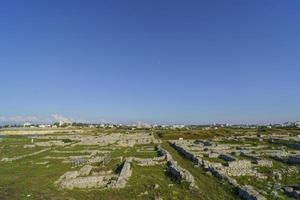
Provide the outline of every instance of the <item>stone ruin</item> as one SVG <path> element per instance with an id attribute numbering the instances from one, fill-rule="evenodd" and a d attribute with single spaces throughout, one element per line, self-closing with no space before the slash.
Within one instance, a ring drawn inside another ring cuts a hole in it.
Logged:
<path id="1" fill-rule="evenodd" d="M 74 158 L 71 162 L 72 164 L 72 167 L 76 167 L 74 168 L 84 165 L 86 163 L 86 159 L 79 157 Z"/>
<path id="2" fill-rule="evenodd" d="M 142 166 L 149 166 L 160 165 L 165 164 L 165 156 L 159 156 L 161 157 L 148 158 L 144 158 L 130 157 L 131 159 L 137 163 L 137 165 Z"/>
<path id="3" fill-rule="evenodd" d="M 287 163 L 292 164 L 300 164 L 300 155 L 292 155 L 288 157 L 287 162 Z"/>
<path id="4" fill-rule="evenodd" d="M 238 189 L 238 193 L 241 198 L 247 200 L 266 200 L 266 198 L 260 194 L 250 186 L 248 185 L 246 186 L 241 186 L 236 189 Z"/>
<path id="5" fill-rule="evenodd" d="M 167 163 L 167 173 L 177 180 L 187 182 L 191 188 L 197 189 L 194 178 L 191 173 L 186 170 L 178 165 L 173 159 L 170 153 L 159 146 L 161 145 L 157 145 L 156 149 L 160 156 L 152 158 L 146 158 L 128 157 L 124 162 L 120 174 L 116 175 L 111 173 L 105 174 L 95 174 L 90 175 L 93 168 L 92 166 L 88 164 L 84 166 L 78 171 L 71 171 L 67 172 L 60 177 L 54 184 L 61 189 L 71 189 L 78 188 L 82 189 L 87 188 L 101 188 L 105 189 L 110 188 L 124 188 L 129 179 L 132 174 L 131 163 L 134 161 L 137 165 L 144 166 L 149 166 L 165 164 Z"/>
<path id="6" fill-rule="evenodd" d="M 97 162 L 108 163 L 111 159 L 111 155 L 107 154 L 104 156 L 97 156 L 86 159 L 82 159 L 82 157 L 78 156 L 74 157 L 73 162 L 75 162 L 77 167 L 83 164 L 87 164 L 78 171 L 71 171 L 67 172 L 60 177 L 54 184 L 61 189 L 67 189 L 82 188 L 80 189 L 89 188 L 124 188 L 127 182 L 132 174 L 131 164 L 133 161 L 137 163 L 137 165 L 144 166 L 149 166 L 165 164 L 166 163 L 166 159 L 171 157 L 169 153 L 162 149 L 158 145 L 157 150 L 161 154 L 159 157 L 149 158 L 144 158 L 130 157 L 126 158 L 123 164 L 119 175 L 116 175 L 111 172 L 102 174 L 96 173 L 90 174 L 93 168 L 90 164 Z"/>
<path id="7" fill-rule="evenodd" d="M 26 158 L 28 157 L 37 155 L 47 151 L 51 150 L 51 148 L 45 148 L 47 149 L 43 149 L 39 151 L 37 151 L 32 153 L 19 156 L 17 156 L 9 158 L 6 157 L 1 159 L 2 162 L 10 162 Z"/>
<path id="8" fill-rule="evenodd" d="M 235 159 L 233 156 L 226 154 L 223 153 L 219 155 L 219 158 L 223 159 L 223 160 L 231 162 L 229 161 L 236 161 L 236 157 Z"/>
<path id="9" fill-rule="evenodd" d="M 181 181 L 185 181 L 185 182 L 189 183 L 190 187 L 193 188 L 197 189 L 198 188 L 195 182 L 194 178 L 191 173 L 178 165 L 177 164 L 176 162 L 170 160 L 167 164 L 167 172 L 174 178 Z"/>
<path id="10" fill-rule="evenodd" d="M 126 184 L 132 173 L 131 166 L 131 160 L 129 159 L 124 162 L 120 173 L 119 176 L 109 173 L 110 174 L 100 175 L 90 175 L 91 172 L 93 168 L 91 165 L 86 165 L 82 167 L 79 171 L 71 171 L 67 172 L 60 177 L 55 183 L 55 185 L 59 187 L 61 189 L 72 189 L 77 188 L 81 189 L 88 188 L 122 188 L 126 186 Z"/>
<path id="11" fill-rule="evenodd" d="M 172 156 L 171 155 L 169 152 L 161 148 L 160 145 L 157 145 L 156 148 L 160 156 L 166 157 L 164 158 L 168 161 L 173 160 Z"/>
<path id="12" fill-rule="evenodd" d="M 156 148 L 161 157 L 164 157 L 167 162 L 167 170 L 168 174 L 172 176 L 174 178 L 180 181 L 184 181 L 188 183 L 189 183 L 190 187 L 195 189 L 197 188 L 197 184 L 196 186 L 195 182 L 194 178 L 190 172 L 183 168 L 178 165 L 173 159 L 170 153 L 167 151 L 161 148 L 158 144 Z"/>
<path id="13" fill-rule="evenodd" d="M 266 167 L 272 167 L 273 166 L 273 162 L 270 160 L 261 159 L 257 159 L 253 162 L 259 166 Z"/>
<path id="14" fill-rule="evenodd" d="M 292 197 L 299 199 L 300 197 L 300 182 L 298 185 L 294 185 L 288 186 L 283 187 L 284 191 L 287 196 Z"/>
<path id="15" fill-rule="evenodd" d="M 198 156 L 188 150 L 187 145 L 187 144 L 183 143 L 186 141 L 170 141 L 171 146 L 175 148 L 180 154 L 194 162 L 196 166 L 200 166 L 202 167 L 218 178 L 225 180 L 233 187 L 237 190 L 240 197 L 245 200 L 266 200 L 266 198 L 260 194 L 250 186 L 245 186 L 239 185 L 235 179 L 231 178 L 228 174 L 229 173 L 236 175 L 240 175 L 242 172 L 245 173 L 245 172 L 249 173 L 251 172 L 246 169 L 250 169 L 251 163 L 250 161 L 240 161 L 242 162 L 237 161 L 227 162 L 229 163 L 227 167 L 223 166 L 219 163 L 212 163 L 208 161 L 202 159 Z M 239 168 L 240 170 L 241 166 L 243 171 L 239 171 L 236 174 L 235 170 Z M 211 144 L 210 144 L 210 146 L 216 146 Z M 231 168 L 234 170 L 227 170 Z"/>
<path id="16" fill-rule="evenodd" d="M 223 173 L 227 174 L 229 176 L 241 176 L 245 175 L 252 176 L 256 175 L 257 173 L 253 168 L 251 161 L 247 160 L 237 160 L 239 161 L 234 161 L 226 163 L 226 166 L 220 168 L 219 170 Z"/>
<path id="17" fill-rule="evenodd" d="M 71 146 L 84 145 L 95 145 L 102 146 L 113 145 L 121 147 L 132 147 L 137 144 L 142 144 L 161 143 L 161 141 L 160 140 L 155 138 L 153 134 L 146 133 L 142 132 L 138 132 L 140 133 L 131 134 L 115 133 L 111 134 L 99 135 L 81 135 L 77 134 L 63 135 L 42 135 L 34 137 L 32 138 L 41 139 L 49 139 L 52 141 L 42 142 L 36 142 L 32 145 L 36 145 L 36 144 L 45 146 L 50 145 L 50 146 L 55 145 L 65 145 L 70 143 Z M 61 140 L 69 140 L 72 142 L 65 143 Z M 55 142 L 50 142 L 53 141 Z"/>
<path id="18" fill-rule="evenodd" d="M 132 174 L 131 164 L 132 160 L 133 159 L 127 159 L 124 163 L 121 171 L 119 176 L 118 177 L 116 181 L 114 180 L 112 180 L 110 184 L 106 187 L 111 188 L 123 188 L 125 187 L 127 182 Z"/>
<path id="19" fill-rule="evenodd" d="M 80 176 L 83 174 L 81 174 L 77 171 L 70 171 L 72 172 L 67 172 L 58 179 L 59 180 L 55 182 L 55 185 L 59 187 L 61 189 L 71 189 L 78 188 L 82 189 L 87 188 L 92 188 L 105 187 L 109 184 L 110 180 L 114 177 L 113 175 L 99 176 Z"/>

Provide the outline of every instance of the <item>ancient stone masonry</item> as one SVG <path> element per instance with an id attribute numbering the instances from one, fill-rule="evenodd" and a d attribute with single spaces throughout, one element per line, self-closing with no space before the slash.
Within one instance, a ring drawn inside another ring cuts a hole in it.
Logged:
<path id="1" fill-rule="evenodd" d="M 10 158 L 2 158 L 1 161 L 4 162 L 11 162 L 13 161 L 22 159 L 28 157 L 40 154 L 47 151 L 51 150 L 51 148 L 47 148 L 33 153 L 27 154 L 20 156 L 18 156 Z"/>
<path id="2" fill-rule="evenodd" d="M 273 166 L 273 162 L 271 160 L 257 159 L 253 162 L 256 164 L 260 166 L 267 167 L 272 167 Z"/>
<path id="3" fill-rule="evenodd" d="M 93 167 L 90 165 L 86 165 L 80 169 L 78 173 L 80 174 L 78 175 L 85 176 L 89 175 Z"/>
<path id="4" fill-rule="evenodd" d="M 72 142 L 71 146 L 84 145 L 97 145 L 102 146 L 113 145 L 111 144 L 121 147 L 132 147 L 136 144 L 141 144 L 160 143 L 161 141 L 155 138 L 152 134 L 140 132 L 141 133 L 129 134 L 124 134 L 120 133 L 108 134 L 99 136 L 74 134 L 66 135 L 58 135 L 54 136 L 44 135 L 37 136 L 31 138 L 42 139 L 51 139 L 56 144 L 53 144 L 53 142 L 49 141 L 45 143 L 39 143 L 38 145 L 63 145 L 63 142 L 58 140 L 62 140 L 67 139 L 72 141 Z"/>
<path id="5" fill-rule="evenodd" d="M 125 161 L 119 176 L 117 180 L 112 182 L 111 183 L 108 187 L 113 188 L 123 188 L 125 187 L 127 182 L 132 174 L 131 166 L 130 162 L 131 164 L 131 159 L 128 159 Z"/>
<path id="6" fill-rule="evenodd" d="M 110 182 L 111 178 L 115 177 L 113 175 L 99 176 L 89 176 L 81 177 L 78 171 L 70 171 L 72 172 L 67 172 L 56 181 L 55 184 L 61 189 L 69 189 L 80 188 L 82 189 L 87 188 L 91 188 L 106 187 Z"/>
<path id="7" fill-rule="evenodd" d="M 193 161 L 197 161 L 198 159 L 196 158 L 198 157 L 193 154 L 186 150 L 182 147 L 178 145 L 177 146 L 175 142 L 172 143 L 170 143 L 171 145 L 172 146 L 180 153 L 185 157 Z"/>
<path id="8" fill-rule="evenodd" d="M 300 155 L 294 155 L 284 156 L 280 156 L 274 155 L 276 156 L 272 156 L 272 158 L 278 161 L 289 164 L 293 165 L 294 164 L 300 164 Z"/>
<path id="9" fill-rule="evenodd" d="M 89 185 L 85 182 L 88 182 L 88 178 L 86 177 L 78 177 L 81 175 L 87 175 L 91 172 L 87 170 L 91 169 L 90 168 L 89 166 L 85 166 L 78 171 L 71 171 L 67 172 L 60 177 L 55 183 L 59 188 L 69 189 L 78 188 L 87 188 L 92 187 L 92 185 Z M 93 186 L 98 185 L 94 179 L 93 184 Z"/>
<path id="10" fill-rule="evenodd" d="M 121 170 L 119 175 L 114 175 L 112 171 L 106 172 L 103 171 L 99 172 L 94 172 L 91 174 L 93 168 L 90 164 L 99 163 L 104 162 L 106 156 L 97 156 L 98 151 L 94 150 L 89 151 L 85 150 L 84 153 L 91 153 L 90 155 L 74 156 L 68 156 L 69 160 L 82 160 L 81 164 L 86 164 L 78 171 L 71 171 L 67 172 L 58 179 L 55 183 L 60 189 L 88 188 L 124 188 L 131 175 L 132 175 L 131 162 L 135 161 L 137 165 L 144 166 L 149 166 L 165 164 L 167 160 L 172 159 L 171 155 L 163 149 L 158 145 L 156 149 L 160 155 L 159 157 L 147 158 L 127 157 L 123 163 Z M 76 167 L 80 166 L 80 164 L 75 166 Z M 63 156 L 62 159 L 66 159 Z"/>
<path id="11" fill-rule="evenodd" d="M 210 158 L 218 158 L 219 157 L 219 153 L 214 152 L 210 151 L 210 153 L 209 151 L 207 156 Z"/>
<path id="12" fill-rule="evenodd" d="M 148 158 L 144 158 L 130 157 L 133 161 L 137 162 L 137 165 L 142 166 L 149 166 L 160 165 L 165 164 L 165 161 L 166 157 L 164 156 L 159 156 L 161 157 Z"/>
<path id="13" fill-rule="evenodd" d="M 226 161 L 235 161 L 236 159 L 232 156 L 227 154 L 223 154 L 223 153 L 219 155 L 219 158 L 224 159 Z"/>
<path id="14" fill-rule="evenodd" d="M 131 166 L 130 167 L 131 160 L 129 159 L 124 162 L 123 166 L 119 175 L 120 176 L 117 176 L 113 174 L 107 173 L 104 175 L 93 175 L 89 176 L 93 167 L 89 165 L 86 165 L 82 167 L 79 171 L 71 171 L 67 172 L 58 179 L 55 183 L 55 185 L 59 187 L 61 189 L 67 189 L 82 188 L 80 189 L 89 188 L 122 188 L 126 186 L 126 184 L 130 177 L 132 173 Z"/>
<path id="15" fill-rule="evenodd" d="M 88 154 L 90 155 L 86 155 L 66 156 L 46 156 L 42 159 L 51 160 L 55 159 L 62 160 L 63 163 L 71 163 L 73 167 L 76 167 L 81 166 L 85 164 L 100 164 L 100 163 L 104 164 L 110 161 L 111 157 L 111 155 L 109 151 L 91 150 L 71 151 L 63 151 L 53 150 L 52 153 L 55 153 L 60 154 L 60 153 L 64 154 L 73 153 Z M 97 155 L 99 154 L 103 154 L 101 156 Z"/>
<path id="16" fill-rule="evenodd" d="M 289 156 L 287 160 L 287 163 L 292 164 L 300 164 L 300 155 L 296 155 L 294 156 Z"/>
<path id="17" fill-rule="evenodd" d="M 208 181 L 208 190 L 212 190 L 211 185 L 219 186 L 224 193 L 224 197 L 217 195 L 220 199 L 237 195 L 244 200 L 256 200 L 293 198 L 300 199 L 299 173 L 300 153 L 298 146 L 300 142 L 300 136 L 296 130 L 282 137 L 267 130 L 265 135 L 258 129 L 253 129 L 253 133 L 249 134 L 248 130 L 240 129 L 232 129 L 235 134 L 231 137 L 223 136 L 213 133 L 211 139 L 186 140 L 182 138 L 176 140 L 168 141 L 171 147 L 170 153 L 164 149 L 160 145 L 167 148 L 166 144 L 154 137 L 152 130 L 135 129 L 134 131 L 124 131 L 120 129 L 105 130 L 99 129 L 83 129 L 84 134 L 68 133 L 63 133 L 47 135 L 26 135 L 29 139 L 17 141 L 13 138 L 12 142 L 4 143 L 0 148 L 2 155 L 0 162 L 15 162 L 21 164 L 28 164 L 27 168 L 32 166 L 38 169 L 46 168 L 51 170 L 61 163 L 61 169 L 64 169 L 54 183 L 59 190 L 81 189 L 79 193 L 85 193 L 86 189 L 92 188 L 98 190 L 113 190 L 108 193 L 114 193 L 123 188 L 131 189 L 138 186 L 136 181 L 130 179 L 134 177 L 143 178 L 149 174 L 134 174 L 134 170 L 157 174 L 147 178 L 147 187 L 139 187 L 136 194 L 137 198 L 149 198 L 160 199 L 158 195 L 165 191 L 167 186 L 173 192 L 162 196 L 172 195 L 172 197 L 182 199 L 183 195 L 177 183 L 181 183 L 185 186 L 190 186 L 191 198 L 205 193 L 205 184 L 200 187 L 199 176 Z M 190 166 L 196 169 L 186 168 L 170 154 L 171 150 L 190 160 Z M 62 194 L 68 194 L 75 191 L 62 191 Z M 170 183 L 170 179 L 177 180 L 176 183 Z M 214 194 L 205 197 L 215 198 Z M 41 184 L 48 184 L 45 179 Z M 10 163 L 2 163 L 4 167 Z M 215 176 L 220 180 L 215 182 Z M 231 189 L 227 193 L 228 185 Z M 271 137 L 270 143 L 267 141 Z M 19 151 L 12 152 L 15 149 Z"/>
<path id="18" fill-rule="evenodd" d="M 300 150 L 300 144 L 298 143 L 291 143 L 293 144 L 289 144 L 288 147 L 295 149 Z"/>
<path id="19" fill-rule="evenodd" d="M 252 159 L 253 160 L 259 160 L 260 159 L 258 155 L 253 153 L 250 153 L 250 150 L 241 150 L 239 155 L 243 156 L 243 157 Z"/>
<path id="20" fill-rule="evenodd" d="M 204 140 L 198 140 L 200 139 L 194 141 L 195 144 L 202 144 L 204 146 L 215 146 L 215 144 L 210 141 Z"/>
<path id="21" fill-rule="evenodd" d="M 134 134 L 112 134 L 101 136 L 92 136 L 81 138 L 80 137 L 80 142 L 79 142 L 74 145 L 98 145 L 105 146 L 110 144 L 114 144 L 118 146 L 125 147 L 132 147 L 136 144 L 146 144 L 155 143 L 159 143 L 161 142 L 153 137 L 155 136 L 144 133 L 138 133 Z"/>
<path id="22" fill-rule="evenodd" d="M 272 137 L 268 139 L 269 143 L 284 145 L 294 149 L 300 150 L 300 147 L 299 138 L 297 142 L 296 139 L 292 139 L 293 142 L 287 142 L 287 139 L 277 138 Z"/>
<path id="23" fill-rule="evenodd" d="M 157 145 L 156 148 L 160 156 L 164 156 L 167 161 L 173 160 L 173 159 L 170 153 L 167 151 L 161 148 L 160 145 Z"/>
<path id="24" fill-rule="evenodd" d="M 283 187 L 285 194 L 286 194 L 291 197 L 293 197 L 299 199 L 300 197 L 300 182 L 298 185 L 294 185 L 288 186 Z"/>
<path id="25" fill-rule="evenodd" d="M 250 186 L 241 186 L 236 189 L 238 189 L 238 193 L 241 198 L 247 200 L 263 200 L 267 199 L 265 197 L 261 195 L 255 190 Z"/>
<path id="26" fill-rule="evenodd" d="M 166 160 L 167 160 L 167 170 L 168 172 L 172 177 L 181 181 L 185 181 L 190 184 L 190 187 L 193 188 L 197 188 L 197 186 L 195 183 L 195 182 L 194 178 L 190 172 L 184 169 L 178 165 L 177 164 L 173 159 L 170 153 L 167 151 L 161 148 L 158 144 L 156 148 L 161 157 L 158 157 L 160 161 L 162 157 Z"/>
<path id="27" fill-rule="evenodd" d="M 99 163 L 103 162 L 103 161 L 105 157 L 103 156 L 94 156 L 96 157 L 89 158 L 87 162 L 91 164 L 95 163 Z"/>
<path id="28" fill-rule="evenodd" d="M 144 146 L 139 149 L 137 149 L 137 152 L 151 152 L 155 151 L 155 148 L 151 147 L 147 147 L 146 145 L 146 147 Z"/>
<path id="29" fill-rule="evenodd" d="M 195 163 L 197 165 L 202 167 L 209 172 L 215 176 L 226 181 L 237 190 L 240 197 L 245 200 L 265 200 L 266 198 L 253 189 L 251 186 L 243 186 L 239 185 L 235 179 L 229 176 L 237 176 L 247 174 L 257 174 L 251 167 L 251 161 L 244 160 L 232 161 L 227 163 L 227 166 L 224 166 L 220 163 L 215 163 L 202 159 L 198 156 L 188 150 L 187 144 L 184 143 L 184 141 L 170 141 L 171 146 L 175 148 L 178 152 Z M 212 147 L 216 145 L 211 144 Z"/>
<path id="30" fill-rule="evenodd" d="M 50 140 L 52 141 L 40 142 L 36 142 L 35 141 L 34 146 L 43 147 L 58 146 L 65 146 L 69 144 L 67 143 L 62 142 L 64 141 L 58 140 Z"/>
<path id="31" fill-rule="evenodd" d="M 171 161 L 168 161 L 167 166 L 168 166 L 167 170 L 170 175 L 175 178 L 182 181 L 187 181 L 185 182 L 189 183 L 191 188 L 197 188 L 197 184 L 196 186 L 194 178 L 190 172 L 182 168 L 173 161 L 169 160 Z"/>
<path id="32" fill-rule="evenodd" d="M 150 166 L 164 164 L 166 163 L 166 160 L 170 160 L 172 158 L 169 153 L 158 146 L 157 149 L 159 153 L 160 151 L 161 157 L 148 158 L 142 159 L 144 158 L 130 157 L 126 158 L 125 162 L 124 162 L 119 176 L 113 175 L 114 174 L 96 175 L 90 176 L 90 173 L 93 167 L 90 165 L 86 165 L 82 167 L 79 171 L 75 171 L 67 172 L 59 178 L 60 179 L 54 183 L 60 188 L 68 189 L 79 188 L 96 188 L 100 187 L 105 188 L 124 188 L 132 173 L 131 164 L 132 161 L 135 161 L 138 165 L 143 166 Z M 185 172 L 183 177 L 187 177 L 190 181 L 190 176 Z M 103 157 L 99 157 L 99 161 L 103 160 Z M 97 156 L 92 159 L 98 158 Z M 90 163 L 92 162 L 87 162 Z"/>
<path id="33" fill-rule="evenodd" d="M 227 166 L 221 167 L 219 170 L 226 174 L 230 176 L 240 176 L 244 175 L 253 176 L 259 176 L 255 170 L 253 169 L 251 161 L 245 160 L 237 160 L 239 161 L 234 161 L 226 163 Z"/>

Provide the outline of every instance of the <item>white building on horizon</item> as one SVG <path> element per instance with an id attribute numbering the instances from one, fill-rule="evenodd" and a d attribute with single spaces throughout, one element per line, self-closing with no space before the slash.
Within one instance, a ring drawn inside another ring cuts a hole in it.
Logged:
<path id="1" fill-rule="evenodd" d="M 26 121 L 23 125 L 23 127 L 30 127 L 31 125 L 31 123 L 27 122 Z"/>

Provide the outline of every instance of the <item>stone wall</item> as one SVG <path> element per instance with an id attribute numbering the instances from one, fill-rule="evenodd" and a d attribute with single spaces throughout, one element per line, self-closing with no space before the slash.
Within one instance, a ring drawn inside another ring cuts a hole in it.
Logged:
<path id="1" fill-rule="evenodd" d="M 294 156 L 289 156 L 287 162 L 287 163 L 292 164 L 300 164 L 300 155 L 296 155 Z"/>
<path id="2" fill-rule="evenodd" d="M 198 160 L 196 156 L 192 153 L 191 153 L 184 148 L 178 145 L 177 145 L 175 141 L 171 142 L 170 143 L 173 148 L 174 148 L 181 154 L 185 157 L 195 162 Z"/>
<path id="3" fill-rule="evenodd" d="M 178 165 L 175 162 L 170 160 L 167 164 L 168 165 L 167 172 L 174 178 L 181 181 L 185 181 L 190 184 L 190 187 L 193 188 L 197 188 L 194 178 L 191 173 Z"/>
<path id="4" fill-rule="evenodd" d="M 148 158 L 144 158 L 130 157 L 133 161 L 137 162 L 137 165 L 142 166 L 151 166 L 165 164 L 166 157 L 164 156 L 159 156 L 161 157 Z"/>
<path id="5" fill-rule="evenodd" d="M 172 146 L 184 156 L 194 162 L 198 164 L 198 166 L 202 166 L 205 169 L 209 171 L 216 177 L 226 181 L 232 186 L 236 189 L 241 199 L 248 200 L 266 200 L 266 198 L 253 189 L 251 186 L 242 186 L 238 184 L 236 180 L 227 175 L 222 168 L 216 167 L 211 163 L 209 161 L 203 160 L 197 157 L 193 153 L 188 151 L 188 150 L 181 147 L 175 142 L 170 142 L 171 146 Z M 231 167 L 243 165 L 245 164 L 245 166 L 251 165 L 251 164 L 250 160 L 249 163 L 246 161 L 242 162 L 232 161 L 234 162 L 229 162 L 231 163 Z M 193 156 L 190 155 L 192 154 Z"/>
<path id="6" fill-rule="evenodd" d="M 226 161 L 235 161 L 236 160 L 233 156 L 226 154 L 220 154 L 219 157 L 220 158 Z"/>
<path id="7" fill-rule="evenodd" d="M 270 160 L 258 159 L 254 161 L 254 163 L 260 166 L 267 167 L 272 167 L 273 166 L 273 162 Z"/>
<path id="8" fill-rule="evenodd" d="M 265 200 L 266 198 L 261 195 L 250 186 L 240 186 L 237 188 L 239 196 L 243 199 L 246 200 Z"/>
<path id="9" fill-rule="evenodd" d="M 98 187 L 107 188 L 124 188 L 132 173 L 131 167 L 130 162 L 131 164 L 131 159 L 127 159 L 124 163 L 120 173 L 119 176 L 117 176 L 113 174 L 89 176 L 91 172 L 92 168 L 92 166 L 88 165 L 83 166 L 79 171 L 71 171 L 67 172 L 60 177 L 55 183 L 55 185 L 61 189 L 71 189 L 78 188 L 82 189 L 87 188 L 100 188 Z M 118 178 L 115 181 L 114 178 Z"/>
<path id="10" fill-rule="evenodd" d="M 167 151 L 161 148 L 160 145 L 157 145 L 156 148 L 160 156 L 164 156 L 167 161 L 173 160 L 173 159 L 170 153 Z"/>
<path id="11" fill-rule="evenodd" d="M 39 151 L 24 155 L 14 157 L 8 158 L 2 158 L 1 161 L 4 162 L 11 162 L 13 161 L 22 159 L 28 157 L 40 154 L 47 151 L 51 150 L 51 148 L 47 148 Z"/>
<path id="12" fill-rule="evenodd" d="M 127 182 L 132 174 L 131 165 L 131 159 L 127 159 L 124 163 L 122 169 L 118 178 L 115 182 L 112 182 L 109 187 L 114 188 L 123 188 L 125 187 Z"/>
<path id="13" fill-rule="evenodd" d="M 85 177 L 79 177 L 68 179 L 64 179 L 58 182 L 57 181 L 57 185 L 61 188 L 65 189 L 69 189 L 80 188 L 78 189 L 92 188 L 105 187 L 109 184 L 110 180 L 113 177 L 109 176 L 89 176 Z"/>

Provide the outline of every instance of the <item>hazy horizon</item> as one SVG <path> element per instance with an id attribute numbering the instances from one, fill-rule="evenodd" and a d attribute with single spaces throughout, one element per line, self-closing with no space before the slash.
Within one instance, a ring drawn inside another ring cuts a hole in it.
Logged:
<path id="1" fill-rule="evenodd" d="M 281 124 L 287 122 L 295 122 L 300 120 L 280 121 L 254 121 L 250 122 L 244 121 L 243 122 L 239 121 L 233 122 L 235 121 L 213 121 L 201 122 L 193 121 L 195 122 L 179 121 L 143 121 L 139 120 L 127 121 L 108 120 L 104 119 L 92 120 L 76 118 L 72 118 L 56 114 L 50 116 L 20 116 L 22 115 L 14 116 L 7 116 L 9 117 L 0 116 L 0 125 L 23 125 L 24 123 L 41 124 L 52 124 L 56 122 L 69 122 L 93 124 L 115 124 L 132 125 L 140 123 L 146 124 L 169 125 L 175 124 L 192 125 L 207 125 L 216 123 L 217 124 L 228 124 L 232 125 L 247 124 L 249 125 L 254 124 L 258 125 L 275 124 Z"/>

